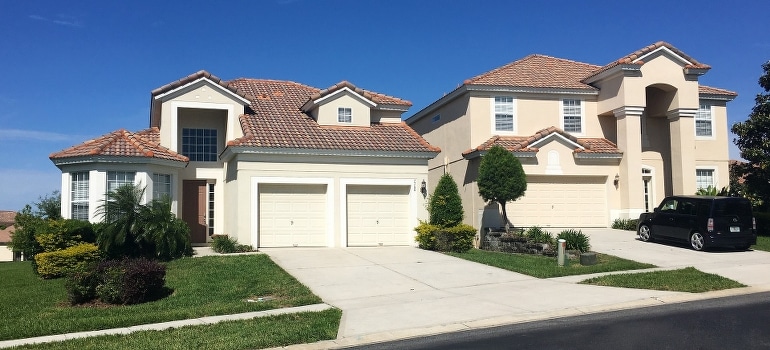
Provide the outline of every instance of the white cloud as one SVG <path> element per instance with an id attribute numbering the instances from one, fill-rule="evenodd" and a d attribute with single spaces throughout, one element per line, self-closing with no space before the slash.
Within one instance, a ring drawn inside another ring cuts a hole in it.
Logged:
<path id="1" fill-rule="evenodd" d="M 64 134 L 51 132 L 30 130 L 10 129 L 0 129 L 0 141 L 13 140 L 23 140 L 46 141 L 56 142 L 63 141 L 81 141 L 86 139 L 86 137 L 79 135 Z"/>
<path id="2" fill-rule="evenodd" d="M 84 27 L 84 23 L 74 16 L 66 14 L 57 14 L 56 18 L 50 19 L 46 17 L 34 14 L 28 16 L 28 18 L 35 20 L 53 23 L 54 24 L 66 26 L 79 28 Z"/>
<path id="3" fill-rule="evenodd" d="M 21 210 L 25 204 L 31 204 L 37 201 L 41 197 L 49 194 L 55 190 L 60 190 L 61 184 L 61 173 L 56 169 L 52 169 L 48 171 L 17 169 L 2 169 L 0 172 L 0 183 L 4 184 L 0 189 L 0 210 Z"/>

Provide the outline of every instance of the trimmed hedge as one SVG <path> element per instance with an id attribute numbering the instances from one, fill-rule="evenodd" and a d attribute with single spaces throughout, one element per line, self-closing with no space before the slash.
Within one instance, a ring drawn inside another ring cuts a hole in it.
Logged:
<path id="1" fill-rule="evenodd" d="M 84 268 L 92 264 L 101 260 L 102 255 L 97 246 L 91 243 L 83 243 L 68 248 L 51 252 L 38 253 L 34 257 L 38 272 L 42 278 L 54 278 L 66 275 L 68 272 Z"/>
<path id="2" fill-rule="evenodd" d="M 79 290 L 90 291 L 92 286 L 94 293 L 91 297 L 97 297 L 105 303 L 126 305 L 135 304 L 158 299 L 163 296 L 164 291 L 166 267 L 156 261 L 143 258 L 132 258 L 134 259 L 112 260 L 104 261 L 97 266 L 95 273 L 96 277 L 91 279 L 86 276 L 77 276 L 78 280 L 73 279 L 73 283 L 82 282 L 78 286 Z M 71 298 L 71 302 L 76 301 Z"/>
<path id="3" fill-rule="evenodd" d="M 638 222 L 638 219 L 615 219 L 612 224 L 612 228 L 614 229 L 618 229 L 632 231 L 636 231 Z"/>
<path id="4" fill-rule="evenodd" d="M 52 252 L 68 248 L 85 243 L 96 243 L 96 238 L 95 233 L 92 225 L 88 221 L 65 219 L 60 220 L 50 220 L 45 223 L 35 235 L 35 239 L 39 245 L 43 252 Z"/>
<path id="5" fill-rule="evenodd" d="M 477 232 L 475 228 L 466 224 L 458 224 L 460 225 L 441 229 L 435 233 L 436 250 L 444 252 L 453 252 L 462 253 L 470 250 L 473 246 L 473 240 Z"/>
<path id="6" fill-rule="evenodd" d="M 436 238 L 435 233 L 441 228 L 437 225 L 434 225 L 424 221 L 420 220 L 420 224 L 414 229 L 417 233 L 415 240 L 418 244 L 419 248 L 427 250 L 436 250 Z"/>

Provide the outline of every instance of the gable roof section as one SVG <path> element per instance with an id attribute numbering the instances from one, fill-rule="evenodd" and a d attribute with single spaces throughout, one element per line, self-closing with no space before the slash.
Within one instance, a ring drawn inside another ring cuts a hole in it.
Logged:
<path id="1" fill-rule="evenodd" d="M 467 150 L 461 154 L 465 159 L 469 159 L 481 156 L 494 145 L 499 145 L 518 156 L 529 157 L 534 157 L 539 150 L 537 145 L 552 135 L 556 135 L 561 137 L 571 143 L 575 146 L 573 151 L 576 157 L 604 157 L 615 158 L 622 155 L 622 151 L 618 149 L 616 145 L 607 139 L 601 138 L 578 138 L 558 128 L 552 126 L 541 130 L 530 136 L 494 136 L 477 147 L 472 149 Z"/>
<path id="2" fill-rule="evenodd" d="M 661 49 L 666 49 L 683 59 L 688 63 L 684 68 L 698 69 L 707 70 L 711 68 L 710 66 L 699 62 L 667 42 L 663 41 L 659 41 L 650 45 L 649 45 L 622 57 L 596 70 L 590 74 L 584 77 L 583 81 L 585 81 L 617 66 L 624 65 L 637 65 L 641 66 L 645 63 L 643 59 L 649 54 Z"/>
<path id="3" fill-rule="evenodd" d="M 739 95 L 735 92 L 718 88 L 703 85 L 699 85 L 699 94 L 702 97 L 719 99 L 726 100 L 732 100 L 734 99 Z"/>
<path id="4" fill-rule="evenodd" d="M 201 70 L 188 76 L 155 89 L 151 91 L 151 96 L 155 97 L 169 92 L 182 87 L 199 79 L 205 78 L 218 85 L 230 92 L 240 97 L 250 101 L 255 98 L 240 90 L 236 87 L 214 75 L 204 70 Z"/>
<path id="5" fill-rule="evenodd" d="M 538 54 L 533 54 L 523 58 L 464 81 L 464 85 L 489 85 L 542 88 L 557 88 L 591 90 L 597 90 L 596 88 L 580 81 L 585 77 L 600 67 L 596 65 L 585 63 Z"/>
<path id="6" fill-rule="evenodd" d="M 372 124 L 368 127 L 340 126 L 322 126 L 301 110 L 302 106 L 311 99 L 320 97 L 346 87 L 352 90 L 353 85 L 337 84 L 334 90 L 322 90 L 295 82 L 272 80 L 239 78 L 229 82 L 239 89 L 257 97 L 251 103 L 252 112 L 239 117 L 245 136 L 228 142 L 228 147 L 247 149 L 259 148 L 272 150 L 281 149 L 352 151 L 429 153 L 432 158 L 440 149 L 431 145 L 404 123 L 392 123 Z M 396 103 L 406 106 L 410 102 L 382 94 L 361 90 L 376 103 Z"/>
<path id="7" fill-rule="evenodd" d="M 332 95 L 337 92 L 346 88 L 377 104 L 395 105 L 402 106 L 411 107 L 412 103 L 409 101 L 379 93 L 366 90 L 359 88 L 347 81 L 342 81 L 326 89 L 321 90 L 310 96 L 309 100 L 316 101 L 325 97 Z"/>
<path id="8" fill-rule="evenodd" d="M 144 130 L 134 133 L 121 129 L 52 154 L 48 157 L 55 163 L 64 163 L 67 159 L 78 158 L 108 157 L 139 158 L 145 158 L 187 163 L 189 159 L 159 144 L 160 137 L 158 128 L 152 128 Z"/>

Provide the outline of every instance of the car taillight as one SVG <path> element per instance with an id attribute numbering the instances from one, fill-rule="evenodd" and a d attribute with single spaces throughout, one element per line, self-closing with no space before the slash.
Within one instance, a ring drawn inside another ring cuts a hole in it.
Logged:
<path id="1" fill-rule="evenodd" d="M 713 218 L 709 218 L 707 222 L 707 231 L 709 232 L 713 232 L 714 228 L 714 222 Z"/>
<path id="2" fill-rule="evenodd" d="M 752 218 L 752 228 L 755 232 L 756 230 L 756 220 L 753 216 Z"/>

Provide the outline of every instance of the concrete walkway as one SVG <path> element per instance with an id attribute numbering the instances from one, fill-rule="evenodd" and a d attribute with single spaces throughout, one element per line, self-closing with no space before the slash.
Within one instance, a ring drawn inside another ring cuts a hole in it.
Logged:
<path id="1" fill-rule="evenodd" d="M 292 349 L 327 349 L 450 332 L 564 317 L 759 292 L 770 291 L 770 253 L 761 251 L 733 252 L 729 251 L 697 252 L 682 246 L 639 242 L 633 232 L 608 229 L 583 229 L 590 238 L 592 250 L 658 266 L 655 270 L 693 266 L 702 271 L 721 275 L 745 284 L 750 287 L 704 293 L 688 293 L 592 286 L 576 284 L 592 275 L 569 276 L 549 279 L 540 279 L 411 247 L 335 248 L 303 248 L 263 249 L 274 261 L 308 287 L 327 303 L 299 307 L 231 315 L 216 316 L 114 329 L 4 341 L 0 341 L 0 348 L 26 344 L 65 340 L 93 336 L 182 327 L 296 312 L 321 311 L 334 306 L 344 311 L 337 340 L 288 346 Z M 196 248 L 197 256 L 214 255 L 210 248 Z"/>

